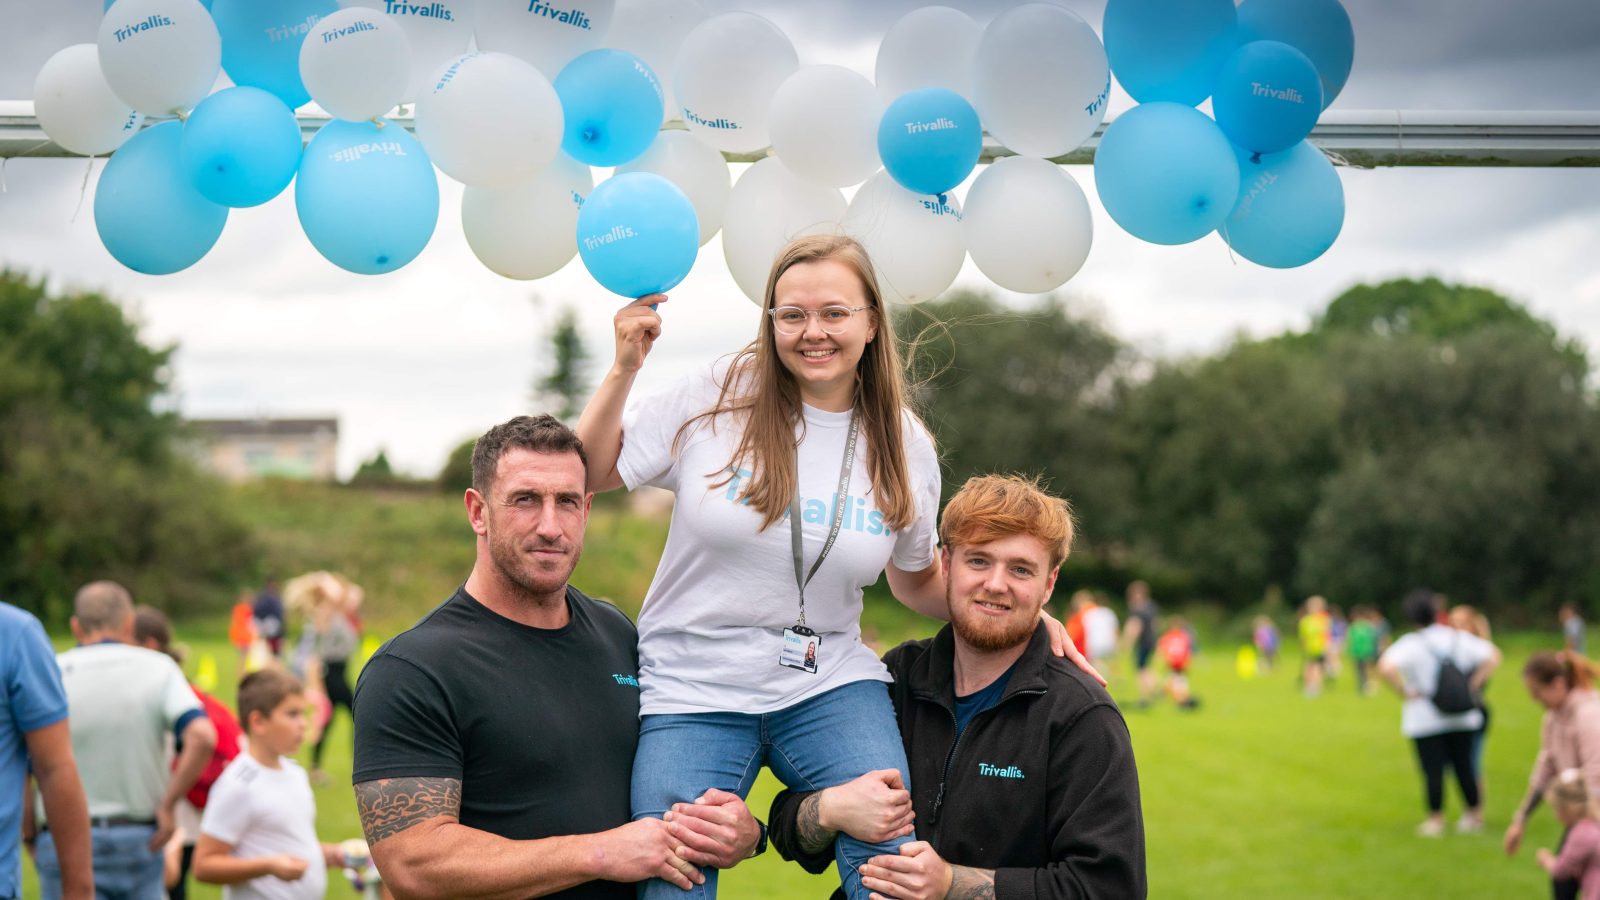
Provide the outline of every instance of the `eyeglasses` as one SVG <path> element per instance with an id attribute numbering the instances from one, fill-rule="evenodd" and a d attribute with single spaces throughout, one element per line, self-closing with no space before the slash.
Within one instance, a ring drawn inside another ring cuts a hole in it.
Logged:
<path id="1" fill-rule="evenodd" d="M 781 306 L 768 311 L 778 332 L 787 335 L 792 335 L 804 332 L 811 317 L 816 317 L 822 330 L 828 334 L 842 334 L 847 328 L 854 313 L 870 309 L 870 306 L 847 307 L 843 306 L 829 306 L 816 310 L 809 310 L 794 306 Z"/>

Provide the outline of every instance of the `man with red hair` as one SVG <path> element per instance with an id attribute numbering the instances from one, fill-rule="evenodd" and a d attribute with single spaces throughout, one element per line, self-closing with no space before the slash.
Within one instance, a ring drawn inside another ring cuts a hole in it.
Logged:
<path id="1" fill-rule="evenodd" d="M 1120 712 L 1102 686 L 1071 662 L 1053 656 L 1038 613 L 1053 591 L 1058 568 L 1069 552 L 1074 530 L 1069 507 L 1031 480 L 987 475 L 969 480 L 945 508 L 941 532 L 951 622 L 932 639 L 904 643 L 883 657 L 896 680 L 891 691 L 912 774 L 909 790 L 890 769 L 816 792 L 783 792 L 773 803 L 770 839 L 783 855 L 818 873 L 833 859 L 831 843 L 840 832 L 874 843 L 916 830 L 920 840 L 903 845 L 898 856 L 877 856 L 861 869 L 863 884 L 881 896 L 898 898 L 1143 897 L 1147 891 L 1142 820 L 1132 743 Z"/>

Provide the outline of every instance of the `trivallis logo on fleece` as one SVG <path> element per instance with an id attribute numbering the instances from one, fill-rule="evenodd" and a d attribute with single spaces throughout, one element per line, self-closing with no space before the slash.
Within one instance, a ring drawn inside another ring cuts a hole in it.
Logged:
<path id="1" fill-rule="evenodd" d="M 528 7 L 528 13 L 549 18 L 561 23 L 585 30 L 591 30 L 592 26 L 591 20 L 580 10 L 561 10 L 539 0 L 531 0 Z"/>
<path id="2" fill-rule="evenodd" d="M 151 15 L 146 20 L 119 28 L 114 31 L 116 42 L 121 43 L 129 37 L 154 29 L 174 25 L 173 21 L 169 17 L 157 15 Z"/>
<path id="3" fill-rule="evenodd" d="M 264 30 L 271 42 L 275 43 L 307 35 L 321 18 L 320 16 L 313 14 L 307 16 L 304 21 L 288 25 L 268 27 Z"/>
<path id="4" fill-rule="evenodd" d="M 443 21 L 454 21 L 453 12 L 440 3 L 436 2 L 425 5 L 403 2 L 403 0 L 385 0 L 385 13 L 392 16 L 401 15 L 409 15 L 439 19 Z"/>

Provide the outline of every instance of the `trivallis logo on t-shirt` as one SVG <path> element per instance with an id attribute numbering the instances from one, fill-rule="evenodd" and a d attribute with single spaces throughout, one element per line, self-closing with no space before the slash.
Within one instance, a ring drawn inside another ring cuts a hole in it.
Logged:
<path id="1" fill-rule="evenodd" d="M 874 536 L 892 533 L 881 512 L 870 508 L 865 498 L 850 493 L 847 498 L 840 531 L 855 531 Z M 830 495 L 828 500 L 799 498 L 803 523 L 831 526 L 837 510 L 838 496 L 836 491 Z M 731 477 L 722 495 L 727 501 L 746 505 L 750 501 L 741 495 L 742 486 L 753 476 L 750 470 L 740 468 L 731 471 Z"/>

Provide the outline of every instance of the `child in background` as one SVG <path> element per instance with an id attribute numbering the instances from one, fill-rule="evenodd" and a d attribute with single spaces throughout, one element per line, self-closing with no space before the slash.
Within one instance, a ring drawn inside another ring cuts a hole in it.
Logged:
<path id="1" fill-rule="evenodd" d="M 1586 634 L 1586 625 L 1575 604 L 1569 603 L 1563 603 L 1559 611 L 1559 616 L 1565 649 L 1580 655 L 1584 653 Z"/>
<path id="2" fill-rule="evenodd" d="M 1173 618 L 1166 632 L 1158 639 L 1157 648 L 1168 669 L 1166 691 L 1169 697 L 1183 709 L 1195 709 L 1199 703 L 1191 694 L 1186 675 L 1187 667 L 1191 659 L 1194 643 L 1192 632 L 1181 618 Z"/>
<path id="3" fill-rule="evenodd" d="M 1563 770 L 1544 795 L 1554 813 L 1567 829 L 1559 854 L 1541 847 L 1536 854 L 1536 860 L 1556 882 L 1578 880 L 1581 900 L 1600 900 L 1600 828 L 1582 771 L 1576 768 Z"/>
<path id="4" fill-rule="evenodd" d="M 281 669 L 269 668 L 247 675 L 238 688 L 238 713 L 248 739 L 247 749 L 232 762 L 214 785 L 200 825 L 201 834 L 194 857 L 194 875 L 201 882 L 224 885 L 223 900 L 311 900 L 325 897 L 328 867 L 343 867 L 345 856 L 337 844 L 320 844 L 315 833 L 315 803 L 306 771 L 291 758 L 299 751 L 306 733 L 306 695 L 299 681 Z"/>
<path id="5" fill-rule="evenodd" d="M 1349 624 L 1338 604 L 1329 607 L 1329 619 L 1327 651 L 1325 655 L 1325 673 L 1328 680 L 1337 680 L 1341 674 L 1342 657 L 1345 649 Z"/>
<path id="6" fill-rule="evenodd" d="M 1259 615 L 1254 618 L 1253 629 L 1253 641 L 1257 655 L 1259 668 L 1263 672 L 1268 672 L 1276 663 L 1280 642 L 1280 633 L 1271 619 L 1265 615 Z"/>
<path id="7" fill-rule="evenodd" d="M 1379 657 L 1379 636 L 1374 614 L 1365 607 L 1356 607 L 1352 612 L 1352 619 L 1348 633 L 1348 648 L 1356 673 L 1357 692 L 1368 697 L 1376 691 L 1376 683 L 1370 678 L 1372 669 Z"/>
<path id="8" fill-rule="evenodd" d="M 247 656 L 256 637 L 253 610 L 253 594 L 246 590 L 241 592 L 232 610 L 229 629 L 229 640 L 238 652 L 241 664 Z"/>
<path id="9" fill-rule="evenodd" d="M 1305 603 L 1304 612 L 1298 623 L 1299 636 L 1303 654 L 1302 688 L 1306 696 L 1314 697 L 1320 694 L 1324 677 L 1331 623 L 1326 608 L 1326 602 L 1322 596 L 1311 596 Z"/>

